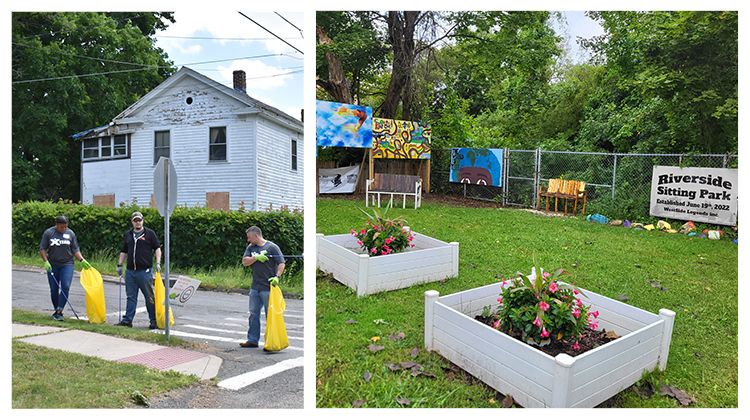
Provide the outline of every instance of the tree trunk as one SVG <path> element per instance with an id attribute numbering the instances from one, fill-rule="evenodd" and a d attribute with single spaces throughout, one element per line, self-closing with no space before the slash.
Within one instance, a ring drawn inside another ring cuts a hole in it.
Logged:
<path id="1" fill-rule="evenodd" d="M 403 103 L 402 118 L 407 118 L 410 114 L 411 98 L 404 99 L 404 95 L 410 95 L 406 88 L 411 86 L 411 78 L 415 57 L 415 49 L 414 34 L 420 11 L 414 11 L 396 12 L 392 11 L 388 13 L 388 32 L 393 51 L 393 57 L 391 77 L 385 99 L 380 109 L 380 116 L 386 118 L 396 118 L 399 103 Z"/>
<path id="2" fill-rule="evenodd" d="M 340 59 L 330 52 L 325 53 L 328 70 L 328 80 L 317 79 L 316 84 L 324 89 L 328 94 L 332 96 L 335 101 L 343 103 L 353 103 L 353 99 L 349 87 L 349 83 L 346 79 Z M 328 45 L 333 42 L 320 25 L 316 25 L 316 31 L 318 36 L 319 44 Z"/>

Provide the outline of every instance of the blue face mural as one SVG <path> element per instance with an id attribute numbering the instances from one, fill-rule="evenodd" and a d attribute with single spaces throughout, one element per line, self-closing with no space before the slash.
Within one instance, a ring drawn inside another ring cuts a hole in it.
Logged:
<path id="1" fill-rule="evenodd" d="M 502 163 L 503 149 L 455 148 L 451 152 L 451 161 L 450 182 L 502 187 Z"/>
<path id="2" fill-rule="evenodd" d="M 363 106 L 317 100 L 316 105 L 316 134 L 318 146 L 372 148 L 372 108 Z"/>

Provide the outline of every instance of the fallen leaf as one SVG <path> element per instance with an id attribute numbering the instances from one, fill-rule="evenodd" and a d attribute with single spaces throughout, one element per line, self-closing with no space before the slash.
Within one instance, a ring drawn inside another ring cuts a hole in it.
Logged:
<path id="1" fill-rule="evenodd" d="M 407 406 L 411 404 L 411 402 L 409 399 L 403 398 L 397 398 L 396 401 L 399 404 L 403 406 Z"/>
<path id="2" fill-rule="evenodd" d="M 662 385 L 660 388 L 660 394 L 673 397 L 679 401 L 682 406 L 687 406 L 691 404 L 696 402 L 695 398 L 684 391 L 674 387 L 666 385 Z"/>
<path id="3" fill-rule="evenodd" d="M 364 400 L 356 400 L 352 402 L 352 407 L 355 408 L 360 408 L 367 402 Z"/>
<path id="4" fill-rule="evenodd" d="M 403 369 L 410 369 L 413 367 L 417 366 L 417 364 L 415 362 L 411 361 L 404 361 L 400 362 L 400 364 Z"/>
<path id="5" fill-rule="evenodd" d="M 413 358 L 416 358 L 419 354 L 419 350 L 416 346 L 415 348 L 412 348 L 410 352 L 410 356 Z"/>
<path id="6" fill-rule="evenodd" d="M 353 319 L 350 319 L 346 321 L 346 323 L 351 325 L 352 324 L 356 324 L 359 322 Z"/>
<path id="7" fill-rule="evenodd" d="M 662 286 L 660 282 L 656 280 L 651 280 L 650 283 L 651 287 L 660 289 L 662 291 L 668 291 L 668 289 L 666 287 Z"/>
<path id="8" fill-rule="evenodd" d="M 405 333 L 403 332 L 399 332 L 391 335 L 388 337 L 393 341 L 399 341 L 404 339 L 405 337 Z"/>
<path id="9" fill-rule="evenodd" d="M 639 385 L 637 384 L 632 387 L 633 391 L 643 399 L 649 399 L 654 395 L 655 391 L 652 383 L 646 381 Z"/>
<path id="10" fill-rule="evenodd" d="M 496 404 L 496 400 L 494 398 L 490 398 L 488 401 L 489 404 Z"/>
<path id="11" fill-rule="evenodd" d="M 627 302 L 629 299 L 628 295 L 624 294 L 620 294 L 617 299 L 622 302 Z"/>
<path id="12" fill-rule="evenodd" d="M 380 337 L 378 336 L 374 336 L 372 337 L 371 337 L 370 341 L 374 343 L 380 341 Z"/>
<path id="13" fill-rule="evenodd" d="M 508 394 L 503 400 L 502 403 L 502 407 L 505 408 L 511 408 L 513 405 L 514 401 L 512 395 Z"/>
<path id="14" fill-rule="evenodd" d="M 400 365 L 395 364 L 391 363 L 387 364 L 388 369 L 395 372 L 396 371 L 400 371 L 401 369 Z"/>
<path id="15" fill-rule="evenodd" d="M 606 331 L 606 332 L 605 336 L 610 339 L 614 339 L 612 340 L 619 338 L 620 336 L 616 334 L 613 330 L 609 330 L 611 331 Z"/>
<path id="16" fill-rule="evenodd" d="M 363 380 L 364 378 L 365 382 L 370 382 L 372 376 L 370 372 L 368 371 L 366 371 L 363 375 Z"/>
<path id="17" fill-rule="evenodd" d="M 384 346 L 372 344 L 370 344 L 367 348 L 373 353 L 380 351 L 384 349 Z"/>

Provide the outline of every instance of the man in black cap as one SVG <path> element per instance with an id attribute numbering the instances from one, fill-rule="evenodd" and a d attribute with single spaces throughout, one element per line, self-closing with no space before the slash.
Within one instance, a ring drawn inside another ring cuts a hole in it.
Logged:
<path id="1" fill-rule="evenodd" d="M 126 307 L 126 312 L 121 321 L 118 325 L 132 327 L 132 322 L 135 315 L 139 289 L 143 293 L 150 322 L 149 329 L 157 329 L 155 312 L 152 267 L 154 254 L 156 258 L 156 271 L 160 272 L 161 251 L 159 240 L 154 231 L 144 226 L 143 214 L 137 211 L 130 216 L 133 227 L 124 234 L 117 266 L 118 275 L 122 276 L 122 268 L 123 262 L 127 256 L 127 269 L 125 278 L 127 302 Z"/>
<path id="2" fill-rule="evenodd" d="M 55 226 L 49 228 L 44 231 L 39 248 L 39 253 L 43 261 L 47 274 L 51 295 L 51 299 L 54 311 L 52 318 L 59 321 L 64 321 L 63 311 L 68 299 L 74 268 L 74 257 L 80 261 L 84 269 L 88 269 L 92 266 L 82 257 L 75 233 L 68 226 L 67 216 L 61 215 L 55 219 Z"/>

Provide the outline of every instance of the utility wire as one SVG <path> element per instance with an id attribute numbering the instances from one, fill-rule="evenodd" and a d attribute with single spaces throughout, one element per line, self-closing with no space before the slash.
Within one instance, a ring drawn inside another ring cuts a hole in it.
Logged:
<path id="1" fill-rule="evenodd" d="M 60 51 L 46 51 L 62 55 L 71 56 L 80 58 L 92 60 L 112 63 L 119 64 L 131 65 L 142 66 L 149 66 L 146 64 L 142 64 L 130 62 L 100 58 L 82 55 Z M 28 48 L 37 49 L 41 46 L 39 46 L 24 44 L 16 42 L 12 42 L 12 44 L 18 46 Z"/>
<path id="2" fill-rule="evenodd" d="M 238 13 L 252 22 L 272 35 L 283 42 L 297 51 L 301 54 L 305 54 L 302 51 L 274 33 L 261 25 L 257 22 L 243 13 L 242 12 L 238 12 Z"/>
<path id="3" fill-rule="evenodd" d="M 286 22 L 292 26 L 300 32 L 300 36 L 304 39 L 302 30 L 298 27 L 288 20 L 278 12 L 274 12 L 274 13 Z"/>

